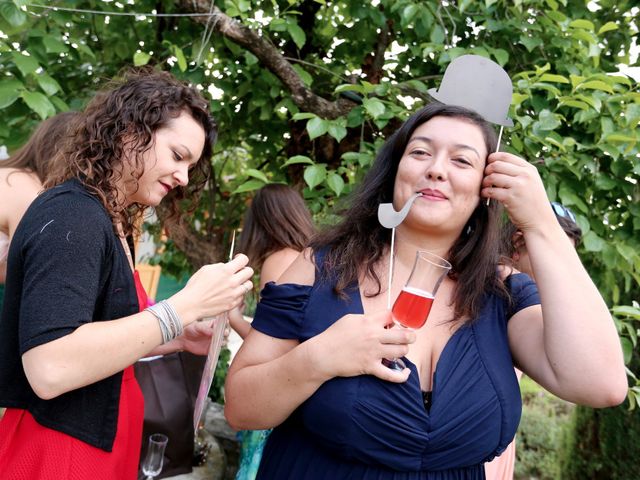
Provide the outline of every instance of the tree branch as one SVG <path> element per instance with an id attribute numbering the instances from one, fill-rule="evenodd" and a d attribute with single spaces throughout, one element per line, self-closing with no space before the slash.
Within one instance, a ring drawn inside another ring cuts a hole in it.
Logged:
<path id="1" fill-rule="evenodd" d="M 212 12 L 214 17 L 194 17 L 195 21 L 204 24 L 210 21 L 212 29 L 254 54 L 266 68 L 276 75 L 290 92 L 293 100 L 298 107 L 305 111 L 313 113 L 323 118 L 333 119 L 346 114 L 356 105 L 344 97 L 332 102 L 316 94 L 306 86 L 292 66 L 275 46 L 251 29 L 230 17 L 214 6 Z M 183 9 L 195 13 L 209 13 L 211 5 L 208 0 L 181 0 L 180 4 Z"/>
<path id="2" fill-rule="evenodd" d="M 156 207 L 156 213 L 166 231 L 167 235 L 175 244 L 178 249 L 184 253 L 188 260 L 195 270 L 207 264 L 225 261 L 222 249 L 222 242 L 207 238 L 195 230 L 195 228 L 184 221 L 177 223 L 164 221 L 168 214 L 167 206 L 162 203 Z"/>
<path id="3" fill-rule="evenodd" d="M 377 42 L 374 51 L 367 56 L 362 67 L 363 73 L 365 73 L 369 82 L 373 84 L 379 84 L 383 74 L 382 68 L 383 68 L 385 60 L 384 55 L 388 47 L 391 43 L 394 37 L 393 32 L 393 24 L 392 20 L 387 20 L 377 37 Z"/>

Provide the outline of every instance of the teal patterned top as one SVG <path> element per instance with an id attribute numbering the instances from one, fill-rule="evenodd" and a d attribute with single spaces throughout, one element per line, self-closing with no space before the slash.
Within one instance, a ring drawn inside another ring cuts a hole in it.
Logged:
<path id="1" fill-rule="evenodd" d="M 272 432 L 269 430 L 242 431 L 237 433 L 241 446 L 239 468 L 235 478 L 237 480 L 254 480 L 256 476 L 262 457 L 262 452 L 268 436 Z"/>

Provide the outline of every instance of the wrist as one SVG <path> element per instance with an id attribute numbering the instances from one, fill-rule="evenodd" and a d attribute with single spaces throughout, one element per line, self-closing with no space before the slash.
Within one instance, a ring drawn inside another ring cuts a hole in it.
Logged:
<path id="1" fill-rule="evenodd" d="M 165 300 L 162 300 L 144 309 L 153 314 L 157 319 L 162 335 L 162 344 L 168 344 L 177 338 L 181 336 L 184 331 L 184 325 L 182 320 L 172 304 Z"/>
<path id="2" fill-rule="evenodd" d="M 184 344 L 183 337 L 182 335 L 173 340 L 168 344 L 173 352 L 181 352 L 185 350 L 185 346 Z"/>
<path id="3" fill-rule="evenodd" d="M 182 297 L 181 292 L 178 292 L 166 300 L 174 309 L 177 313 L 182 321 L 184 327 L 185 327 L 196 321 L 200 318 L 198 313 L 194 307 Z"/>
<path id="4" fill-rule="evenodd" d="M 326 350 L 323 349 L 321 336 L 315 336 L 301 344 L 302 349 L 305 361 L 301 364 L 306 365 L 305 369 L 311 376 L 310 380 L 323 383 L 335 377 L 326 364 L 327 354 Z"/>
<path id="5" fill-rule="evenodd" d="M 566 234 L 558 222 L 553 218 L 553 222 L 524 230 L 523 231 L 523 236 L 528 249 L 532 244 L 541 242 L 542 243 L 554 244 L 567 238 Z"/>

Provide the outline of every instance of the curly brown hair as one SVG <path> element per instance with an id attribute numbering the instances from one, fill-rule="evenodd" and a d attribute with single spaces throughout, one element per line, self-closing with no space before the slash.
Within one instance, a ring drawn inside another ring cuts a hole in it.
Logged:
<path id="1" fill-rule="evenodd" d="M 210 175 L 212 150 L 217 136 L 216 125 L 209 111 L 207 102 L 196 89 L 180 81 L 168 72 L 161 72 L 148 67 L 126 70 L 120 77 L 112 81 L 90 101 L 83 113 L 83 118 L 70 141 L 59 153 L 65 160 L 58 163 L 60 171 L 45 182 L 45 189 L 72 178 L 77 178 L 100 200 L 111 217 L 115 231 L 119 224 L 125 236 L 133 232 L 136 220 L 147 206 L 138 204 L 126 206 L 124 193 L 119 185 L 124 175 L 124 159 L 128 158 L 132 165 L 136 184 L 144 172 L 143 154 L 153 147 L 155 132 L 167 125 L 169 121 L 186 112 L 203 128 L 205 135 L 204 148 L 197 163 L 190 171 L 188 186 L 175 188 L 165 197 L 169 202 L 169 217 L 164 221 L 179 222 L 180 211 L 195 209 L 199 196 Z"/>

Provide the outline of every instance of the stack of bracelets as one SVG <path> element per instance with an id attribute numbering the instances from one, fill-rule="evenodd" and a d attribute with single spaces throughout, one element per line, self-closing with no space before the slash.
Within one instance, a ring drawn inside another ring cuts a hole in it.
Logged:
<path id="1" fill-rule="evenodd" d="M 176 311 L 166 300 L 162 300 L 154 305 L 146 308 L 145 311 L 151 312 L 158 320 L 162 334 L 163 339 L 163 343 L 167 343 L 183 333 L 183 324 Z"/>

